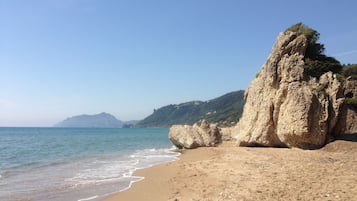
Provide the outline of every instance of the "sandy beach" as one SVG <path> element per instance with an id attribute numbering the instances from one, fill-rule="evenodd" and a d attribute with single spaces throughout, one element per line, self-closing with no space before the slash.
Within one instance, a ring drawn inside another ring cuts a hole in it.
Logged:
<path id="1" fill-rule="evenodd" d="M 135 175 L 146 177 L 142 181 L 134 183 L 130 189 L 113 195 L 105 199 L 104 201 L 194 201 L 223 201 L 290 200 L 357 200 L 357 143 L 348 141 L 335 141 L 318 150 L 308 150 L 280 148 L 270 148 L 236 147 L 234 143 L 226 142 L 217 147 L 207 148 L 200 148 L 193 150 L 185 150 L 178 161 L 160 165 L 137 171 Z"/>

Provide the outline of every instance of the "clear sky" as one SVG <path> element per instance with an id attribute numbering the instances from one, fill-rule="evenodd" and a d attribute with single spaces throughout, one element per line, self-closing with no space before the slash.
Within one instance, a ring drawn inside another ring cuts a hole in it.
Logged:
<path id="1" fill-rule="evenodd" d="M 122 120 L 141 119 L 151 114 L 153 110 L 168 104 L 174 104 L 194 100 L 208 100 L 236 90 L 245 89 L 264 63 L 279 32 L 300 21 L 317 30 L 321 34 L 320 42 L 325 44 L 326 54 L 335 57 L 343 63 L 357 63 L 357 0 L 301 0 L 297 1 L 277 0 L 262 1 L 252 0 L 247 1 L 233 0 L 30 0 L 0 0 L 0 126 L 51 126 L 55 123 L 73 115 L 107 112 Z"/>

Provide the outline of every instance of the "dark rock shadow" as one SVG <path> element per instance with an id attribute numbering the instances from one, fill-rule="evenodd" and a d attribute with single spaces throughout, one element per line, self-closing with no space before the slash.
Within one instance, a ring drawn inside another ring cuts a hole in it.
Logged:
<path id="1" fill-rule="evenodd" d="M 336 136 L 321 149 L 323 151 L 332 152 L 351 153 L 356 153 L 357 151 L 357 133 L 354 133 L 350 134 L 343 134 Z"/>
<path id="2" fill-rule="evenodd" d="M 343 134 L 336 136 L 335 135 L 335 140 L 342 140 L 346 141 L 357 142 L 357 133 L 352 133 L 354 134 Z"/>

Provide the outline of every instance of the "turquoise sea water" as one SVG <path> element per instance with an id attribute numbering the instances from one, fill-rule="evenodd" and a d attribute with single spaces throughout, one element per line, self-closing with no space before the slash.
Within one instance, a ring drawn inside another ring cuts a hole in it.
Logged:
<path id="1" fill-rule="evenodd" d="M 56 201 L 99 200 L 112 193 L 126 189 L 134 182 L 144 178 L 131 176 L 134 170 L 149 167 L 156 164 L 172 161 L 177 159 L 178 154 L 171 151 L 172 145 L 167 137 L 169 129 L 130 129 L 60 128 L 0 128 L 0 200 L 5 201 L 21 200 L 26 201 L 40 201 L 51 200 Z"/>

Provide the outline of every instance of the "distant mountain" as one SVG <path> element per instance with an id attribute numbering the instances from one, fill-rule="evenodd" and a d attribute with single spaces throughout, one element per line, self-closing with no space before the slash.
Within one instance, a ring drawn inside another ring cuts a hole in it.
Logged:
<path id="1" fill-rule="evenodd" d="M 163 107 L 154 111 L 154 113 L 144 119 L 137 124 L 136 127 L 169 127 L 174 124 L 188 124 L 192 125 L 202 119 L 205 119 L 212 123 L 218 123 L 219 126 L 230 126 L 236 123 L 240 117 L 243 111 L 244 101 L 244 91 L 240 90 L 226 94 L 220 97 L 205 102 L 201 101 L 194 101 L 178 104 L 174 104 Z"/>
<path id="2" fill-rule="evenodd" d="M 123 125 L 125 123 L 115 118 L 113 115 L 107 113 L 103 113 L 92 115 L 83 115 L 75 116 L 68 118 L 61 122 L 57 123 L 54 127 L 69 127 L 88 128 L 121 128 Z"/>
<path id="3" fill-rule="evenodd" d="M 131 128 L 135 127 L 135 125 L 139 122 L 141 121 L 139 120 L 130 120 L 132 121 L 127 121 L 123 122 L 123 126 L 121 127 L 126 128 Z"/>

